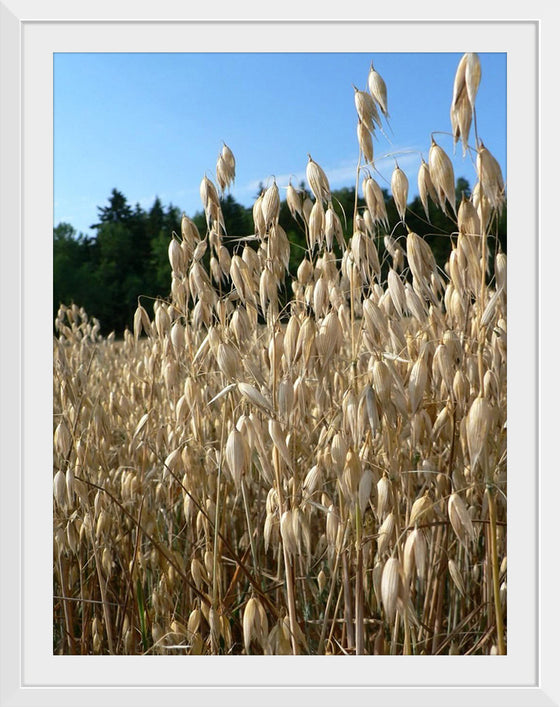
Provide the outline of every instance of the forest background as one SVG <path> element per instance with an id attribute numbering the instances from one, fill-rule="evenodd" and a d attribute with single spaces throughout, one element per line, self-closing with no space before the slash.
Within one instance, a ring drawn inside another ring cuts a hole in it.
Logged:
<path id="1" fill-rule="evenodd" d="M 138 202 L 133 206 L 119 189 L 113 188 L 105 205 L 98 207 L 97 222 L 91 225 L 92 236 L 77 231 L 71 223 L 61 222 L 54 228 L 53 277 L 53 319 L 61 303 L 83 307 L 89 316 L 99 319 L 101 333 L 107 335 L 112 332 L 120 339 L 126 328 L 131 328 L 134 312 L 139 302 L 149 309 L 155 300 L 169 296 L 170 269 L 168 257 L 168 245 L 174 233 L 181 234 L 182 208 L 170 203 L 165 206 L 157 196 L 149 209 L 143 209 Z M 429 222 L 426 218 L 420 198 L 416 197 L 408 204 L 407 227 L 424 238 L 430 244 L 439 266 L 443 267 L 453 246 L 448 234 L 456 228 L 452 221 L 430 203 Z M 229 193 L 222 199 L 222 209 L 227 233 L 236 236 L 223 241 L 233 255 L 243 238 L 254 234 L 252 209 L 242 205 Z M 289 238 L 291 246 L 290 276 L 294 275 L 305 245 L 305 232 L 302 224 L 293 218 L 286 203 L 282 200 L 279 222 Z M 342 221 L 346 241 L 351 237 L 352 222 L 349 216 L 354 212 L 355 188 L 346 187 L 333 192 L 333 204 Z M 507 209 L 503 209 L 496 231 L 503 251 L 507 253 Z M 398 223 L 399 219 L 394 201 L 388 190 L 383 190 L 390 223 Z M 456 179 L 456 200 L 470 196 L 471 186 L 463 176 Z M 206 231 L 206 221 L 202 209 L 194 214 L 186 214 L 194 221 L 203 236 Z M 384 261 L 384 241 L 381 233 L 378 244 L 380 261 Z M 284 287 L 280 297 L 285 303 L 291 294 Z M 363 199 L 358 197 L 358 207 L 366 206 Z M 299 188 L 306 190 L 305 183 L 300 183 Z M 265 186 L 261 185 L 254 200 Z"/>

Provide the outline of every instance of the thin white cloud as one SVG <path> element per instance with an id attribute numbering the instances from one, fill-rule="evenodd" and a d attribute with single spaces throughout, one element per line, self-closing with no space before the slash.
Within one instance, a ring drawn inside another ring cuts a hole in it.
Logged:
<path id="1" fill-rule="evenodd" d="M 411 185 L 415 183 L 415 172 L 419 166 L 421 151 L 415 147 L 401 146 L 381 155 L 374 160 L 375 170 L 369 169 L 370 173 L 381 182 L 382 187 L 388 187 L 391 174 L 397 161 L 399 166 L 403 171 L 414 170 L 414 174 L 408 174 Z M 347 186 L 354 186 L 356 178 L 356 170 L 357 164 L 355 160 L 345 159 L 334 165 L 330 166 L 321 165 L 327 175 L 331 188 L 335 189 Z M 276 182 L 281 190 L 287 187 L 291 180 L 293 186 L 298 186 L 302 182 L 306 183 L 305 169 L 289 173 L 274 175 Z M 260 184 L 269 185 L 272 181 L 272 175 L 266 179 L 254 180 L 235 188 L 238 198 L 249 195 L 254 196 L 258 191 Z"/>

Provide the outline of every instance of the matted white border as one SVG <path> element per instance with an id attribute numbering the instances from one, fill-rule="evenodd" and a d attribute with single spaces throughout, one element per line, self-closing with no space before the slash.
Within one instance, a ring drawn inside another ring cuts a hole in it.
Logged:
<path id="1" fill-rule="evenodd" d="M 498 19 L 485 8 L 468 7 L 475 19 L 453 18 L 453 8 L 422 5 L 422 19 L 394 20 L 392 7 L 371 9 L 356 3 L 348 10 L 361 19 L 326 19 L 324 4 L 264 7 L 221 10 L 214 1 L 211 8 L 187 9 L 175 2 L 133 3 L 17 2 L 1 1 L 2 87 L 2 320 L 1 497 L 2 563 L 0 645 L 0 705 L 48 705 L 198 705 L 338 705 L 347 701 L 387 705 L 534 707 L 559 704 L 558 671 L 554 668 L 558 626 L 556 602 L 558 548 L 552 544 L 558 484 L 554 467 L 544 464 L 546 444 L 554 437 L 550 415 L 540 414 L 538 405 L 553 389 L 553 371 L 544 379 L 543 365 L 553 346 L 538 346 L 538 315 L 553 329 L 558 318 L 543 290 L 555 276 L 548 240 L 539 275 L 540 204 L 539 141 L 539 55 L 544 58 L 543 33 L 556 19 L 546 3 L 532 3 L 532 18 Z M 52 349 L 52 54 L 56 51 L 218 51 L 419 51 L 504 51 L 508 53 L 508 373 L 508 655 L 504 657 L 158 657 L 89 657 L 52 655 Z M 400 2 L 399 12 L 414 18 L 417 10 Z M 549 29 L 551 63 L 556 48 Z M 208 11 L 225 20 L 208 20 Z M 545 266 L 551 267 L 549 278 L 542 277 Z M 540 380 L 547 380 L 539 401 Z M 549 71 L 549 79 L 555 87 L 558 79 Z M 504 2 L 504 15 L 512 14 Z"/>

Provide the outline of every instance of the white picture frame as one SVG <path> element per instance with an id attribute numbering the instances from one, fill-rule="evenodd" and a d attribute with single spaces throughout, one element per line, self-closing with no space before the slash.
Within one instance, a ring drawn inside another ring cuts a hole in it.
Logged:
<path id="1" fill-rule="evenodd" d="M 263 705 L 306 704 L 327 707 L 343 703 L 396 705 L 531 707 L 560 705 L 560 689 L 556 664 L 558 554 L 555 519 L 558 479 L 551 450 L 555 434 L 553 343 L 545 339 L 556 322 L 554 283 L 556 265 L 554 224 L 545 222 L 556 197 L 544 170 L 552 161 L 544 135 L 555 141 L 549 126 L 555 114 L 551 94 L 557 92 L 555 48 L 556 10 L 544 1 L 531 5 L 531 18 L 514 17 L 505 2 L 469 7 L 474 19 L 465 19 L 462 7 L 402 4 L 398 10 L 414 19 L 393 18 L 394 8 L 356 4 L 348 19 L 328 19 L 320 3 L 266 8 L 254 3 L 240 7 L 183 7 L 180 2 L 83 3 L 1 0 L 2 156 L 1 262 L 2 350 L 0 517 L 2 542 L 0 707 L 131 705 Z M 220 51 L 333 51 L 369 51 L 423 51 L 508 51 L 508 120 L 509 340 L 508 457 L 508 656 L 479 657 L 266 657 L 52 656 L 52 484 L 50 475 L 52 447 L 52 304 L 52 53 L 58 51 L 209 51 L 209 36 Z"/>

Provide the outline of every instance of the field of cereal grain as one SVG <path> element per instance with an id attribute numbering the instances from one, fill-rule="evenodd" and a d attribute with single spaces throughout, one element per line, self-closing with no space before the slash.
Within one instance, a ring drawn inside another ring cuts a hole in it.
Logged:
<path id="1" fill-rule="evenodd" d="M 331 198 L 328 175 L 309 154 L 307 162 L 308 199 L 290 184 L 285 195 L 293 216 L 305 230 L 307 243 L 286 304 L 278 296 L 290 260 L 290 243 L 278 222 L 281 195 L 274 179 L 254 203 L 254 239 L 232 238 L 221 216 L 220 199 L 235 175 L 235 156 L 226 144 L 216 163 L 216 184 L 204 176 L 199 189 L 208 225 L 204 234 L 184 215 L 180 235 L 169 234 L 170 297 L 139 306 L 123 341 L 100 336 L 98 322 L 77 306 L 61 306 L 54 326 L 54 652 L 65 654 L 389 654 L 393 655 L 498 654 L 506 653 L 506 498 L 507 322 L 506 256 L 497 243 L 495 224 L 506 197 L 500 166 L 474 130 L 476 93 L 483 69 L 476 54 L 465 54 L 450 81 L 452 133 L 476 158 L 478 180 L 471 197 L 456 198 L 454 173 L 447 154 L 431 135 L 428 160 L 416 176 L 427 217 L 429 202 L 451 215 L 456 223 L 449 260 L 441 270 L 425 240 L 405 227 L 409 177 L 396 165 L 390 185 L 403 236 L 388 222 L 383 195 L 375 176 L 372 136 L 387 118 L 387 86 L 371 66 L 367 91 L 355 90 L 359 155 L 357 178 L 367 207 L 350 214 L 354 233 L 347 243 Z"/>

